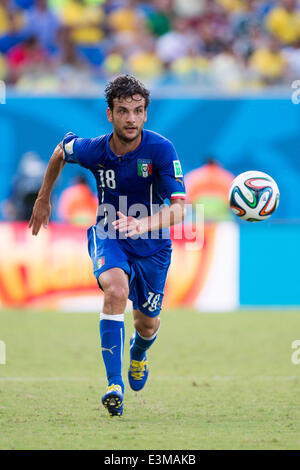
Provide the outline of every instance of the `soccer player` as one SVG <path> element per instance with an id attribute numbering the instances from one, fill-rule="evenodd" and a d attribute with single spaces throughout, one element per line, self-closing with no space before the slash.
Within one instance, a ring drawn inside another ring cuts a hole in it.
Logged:
<path id="1" fill-rule="evenodd" d="M 104 293 L 103 311 L 100 315 L 100 333 L 102 352 L 108 383 L 102 402 L 111 416 L 121 416 L 123 411 L 124 383 L 122 373 L 124 342 L 124 313 L 128 298 L 133 302 L 134 333 L 130 340 L 130 365 L 128 373 L 128 381 L 133 390 L 140 391 L 147 381 L 149 369 L 146 352 L 156 340 L 160 325 L 160 314 L 167 274 L 171 259 L 171 246 L 169 227 L 183 221 L 185 213 L 185 189 L 180 162 L 172 143 L 157 133 L 144 129 L 149 101 L 149 91 L 136 79 L 129 75 L 120 75 L 107 85 L 105 92 L 108 105 L 107 116 L 113 127 L 113 133 L 90 139 L 81 138 L 70 132 L 56 148 L 49 162 L 41 189 L 35 203 L 29 224 L 33 235 L 37 235 L 42 225 L 47 227 L 50 215 L 50 195 L 56 180 L 66 162 L 79 164 L 93 173 L 96 180 L 99 202 L 96 224 L 88 228 L 88 248 L 97 282 Z M 163 205 L 166 198 L 171 203 Z"/>

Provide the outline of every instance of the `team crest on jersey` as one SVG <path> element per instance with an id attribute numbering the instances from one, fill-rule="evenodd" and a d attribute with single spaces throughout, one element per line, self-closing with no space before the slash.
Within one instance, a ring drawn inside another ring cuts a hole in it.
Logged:
<path id="1" fill-rule="evenodd" d="M 151 175 L 152 175 L 152 160 L 144 159 L 140 159 L 137 161 L 138 169 L 138 175 L 144 178 L 146 178 Z"/>

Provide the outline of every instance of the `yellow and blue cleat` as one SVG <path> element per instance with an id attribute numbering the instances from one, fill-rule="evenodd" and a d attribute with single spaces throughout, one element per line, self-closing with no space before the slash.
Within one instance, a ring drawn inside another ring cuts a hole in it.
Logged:
<path id="1" fill-rule="evenodd" d="M 121 386 L 117 384 L 116 385 L 112 385 L 107 387 L 107 392 L 103 395 L 102 399 L 102 403 L 104 406 L 108 411 L 111 417 L 116 416 L 122 417 L 123 413 L 123 397 L 122 388 Z"/>
<path id="2" fill-rule="evenodd" d="M 142 389 L 146 383 L 147 379 L 148 379 L 149 369 L 146 353 L 146 351 L 142 360 L 138 361 L 130 358 L 130 364 L 128 372 L 128 379 L 130 387 L 135 391 L 138 391 Z M 131 337 L 130 342 L 131 347 L 135 338 Z"/>

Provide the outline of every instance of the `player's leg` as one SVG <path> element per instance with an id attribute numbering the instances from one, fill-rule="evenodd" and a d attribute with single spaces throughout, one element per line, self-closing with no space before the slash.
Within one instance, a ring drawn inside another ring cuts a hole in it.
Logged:
<path id="1" fill-rule="evenodd" d="M 157 337 L 160 325 L 160 320 L 159 316 L 161 309 L 166 279 L 171 258 L 171 249 L 165 249 L 151 257 L 142 259 L 141 258 L 134 261 L 135 281 L 133 288 L 131 288 L 129 298 L 133 301 L 134 311 L 134 321 L 135 331 L 130 340 L 130 365 L 128 373 L 129 384 L 133 390 L 138 391 L 143 388 L 148 378 L 149 368 L 147 358 L 147 351 L 153 344 Z"/>
<path id="2" fill-rule="evenodd" d="M 132 358 L 136 360 L 141 360 L 144 355 L 144 351 L 147 351 L 154 342 L 157 336 L 159 330 L 160 324 L 160 317 L 150 317 L 146 315 L 139 310 L 134 310 L 133 312 L 135 332 L 133 336 L 132 347 Z"/>
<path id="3" fill-rule="evenodd" d="M 102 401 L 111 415 L 121 415 L 123 410 L 122 401 L 123 403 L 124 383 L 122 377 L 122 371 L 124 344 L 124 313 L 128 297 L 129 274 L 133 275 L 133 271 L 130 267 L 128 261 L 127 256 L 120 247 L 118 240 L 102 237 L 100 232 L 97 226 L 91 226 L 88 231 L 88 250 L 93 263 L 94 273 L 100 287 L 104 293 L 104 303 L 102 311 L 100 315 L 100 322 L 99 326 L 102 352 L 102 356 L 104 361 L 108 383 L 108 388 L 106 394 L 102 397 Z"/>
<path id="4" fill-rule="evenodd" d="M 102 355 L 105 366 L 108 383 L 107 391 L 102 398 L 102 402 L 107 408 L 111 415 L 121 415 L 123 410 L 122 406 L 124 390 L 124 383 L 122 377 L 122 372 L 124 349 L 124 338 L 125 334 L 124 325 L 124 313 L 129 293 L 128 276 L 121 268 L 112 268 L 100 274 L 98 280 L 104 293 L 104 301 L 103 310 L 100 316 L 100 326 L 99 324 L 101 343 Z"/>
<path id="5" fill-rule="evenodd" d="M 130 339 L 130 365 L 128 375 L 129 384 L 133 390 L 138 391 L 143 388 L 148 378 L 149 368 L 146 351 L 151 347 L 155 340 L 156 340 L 160 325 L 160 321 L 159 317 L 152 318 L 145 315 L 139 310 L 133 310 L 135 332 Z"/>
<path id="6" fill-rule="evenodd" d="M 124 384 L 122 378 L 122 371 L 124 344 L 124 313 L 126 306 L 129 291 L 128 278 L 127 274 L 120 268 L 113 268 L 104 272 L 99 275 L 99 281 L 104 293 L 104 301 L 103 310 L 100 316 L 100 331 L 102 354 L 106 369 L 108 385 L 117 384 L 122 387 L 122 393 L 124 390 Z"/>

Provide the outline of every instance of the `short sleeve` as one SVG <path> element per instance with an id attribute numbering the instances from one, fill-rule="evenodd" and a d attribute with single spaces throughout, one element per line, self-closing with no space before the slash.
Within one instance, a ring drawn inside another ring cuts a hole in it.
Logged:
<path id="1" fill-rule="evenodd" d="M 76 163 L 86 168 L 90 168 L 93 146 L 93 142 L 95 139 L 82 138 L 78 138 L 78 136 L 71 132 L 68 132 L 65 136 L 62 143 L 63 149 L 64 160 L 69 163 Z"/>
<path id="2" fill-rule="evenodd" d="M 180 161 L 178 157 L 177 153 L 173 145 L 170 141 L 166 141 L 166 142 L 160 145 L 160 149 L 156 164 L 160 181 L 161 188 L 162 188 L 164 197 L 171 200 L 176 199 L 185 199 L 186 195 L 183 174 Z"/>

